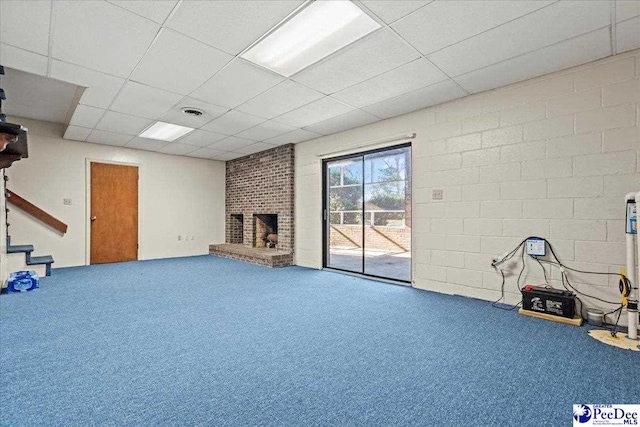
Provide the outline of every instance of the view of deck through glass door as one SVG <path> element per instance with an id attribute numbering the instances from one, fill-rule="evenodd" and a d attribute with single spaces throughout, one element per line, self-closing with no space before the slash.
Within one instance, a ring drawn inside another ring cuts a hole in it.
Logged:
<path id="1" fill-rule="evenodd" d="M 362 153 L 324 161 L 324 267 L 395 280 L 410 282 L 411 278 L 411 148 L 409 144 L 398 147 Z"/>

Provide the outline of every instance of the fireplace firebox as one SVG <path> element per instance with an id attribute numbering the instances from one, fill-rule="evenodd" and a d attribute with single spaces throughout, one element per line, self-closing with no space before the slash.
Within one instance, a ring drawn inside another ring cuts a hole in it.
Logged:
<path id="1" fill-rule="evenodd" d="M 259 248 L 271 248 L 276 249 L 278 240 L 278 214 L 253 214 L 253 246 Z"/>

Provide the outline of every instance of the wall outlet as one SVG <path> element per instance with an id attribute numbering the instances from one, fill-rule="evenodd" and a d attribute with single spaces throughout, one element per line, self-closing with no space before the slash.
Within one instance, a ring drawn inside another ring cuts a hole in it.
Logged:
<path id="1" fill-rule="evenodd" d="M 432 192 L 432 200 L 443 200 L 443 190 L 441 189 L 433 189 Z"/>
<path id="2" fill-rule="evenodd" d="M 63 204 L 66 205 L 72 205 L 72 199 L 68 198 L 64 198 L 63 200 Z"/>
<path id="3" fill-rule="evenodd" d="M 182 241 L 182 235 L 178 235 L 178 236 L 177 240 L 180 241 Z"/>

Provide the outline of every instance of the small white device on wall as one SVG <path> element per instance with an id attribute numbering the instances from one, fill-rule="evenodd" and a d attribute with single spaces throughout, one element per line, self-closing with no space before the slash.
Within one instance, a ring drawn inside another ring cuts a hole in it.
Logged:
<path id="1" fill-rule="evenodd" d="M 544 240 L 535 238 L 532 238 L 527 240 L 525 245 L 527 254 L 533 256 L 546 256 L 546 246 Z"/>

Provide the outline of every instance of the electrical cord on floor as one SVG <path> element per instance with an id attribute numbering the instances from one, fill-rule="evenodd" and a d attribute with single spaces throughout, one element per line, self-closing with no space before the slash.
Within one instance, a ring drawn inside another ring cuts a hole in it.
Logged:
<path id="1" fill-rule="evenodd" d="M 617 273 L 586 271 L 566 266 L 561 262 L 552 245 L 547 239 L 534 236 L 530 236 L 522 241 L 511 251 L 499 259 L 494 259 L 491 265 L 498 271 L 500 271 L 502 277 L 501 290 L 501 297 L 491 304 L 492 306 L 498 308 L 506 310 L 512 310 L 520 305 L 522 301 L 515 305 L 509 308 L 502 307 L 497 305 L 499 301 L 503 300 L 505 296 L 505 276 L 503 270 L 497 267 L 501 264 L 508 261 L 513 258 L 519 249 L 521 249 L 521 260 L 522 266 L 516 282 L 519 291 L 521 291 L 520 281 L 525 268 L 525 244 L 528 239 L 538 239 L 543 241 L 549 246 L 549 250 L 555 261 L 545 260 L 541 260 L 536 256 L 530 255 L 542 268 L 545 281 L 548 285 L 548 277 L 545 269 L 543 263 L 556 266 L 561 270 L 561 281 L 563 286 L 566 290 L 574 293 L 580 304 L 580 315 L 583 320 L 587 321 L 583 312 L 585 305 L 578 295 L 596 300 L 608 304 L 620 304 L 619 308 L 604 314 L 605 325 L 603 326 L 611 331 L 612 336 L 616 336 L 620 318 L 624 305 L 619 302 L 612 302 L 580 291 L 572 285 L 566 273 L 566 270 L 584 274 L 619 276 L 626 286 L 630 288 L 632 285 L 629 280 L 625 275 Z M 617 312 L 618 314 L 613 329 L 606 326 L 606 317 Z M 638 289 L 636 286 L 631 289 Z"/>
<path id="2" fill-rule="evenodd" d="M 521 305 L 522 300 L 516 304 L 512 306 L 508 306 L 505 302 L 501 304 L 507 307 L 503 307 L 497 304 L 501 301 L 505 299 L 505 276 L 503 270 L 496 266 L 511 259 L 522 246 L 522 255 L 521 255 L 523 266 L 524 264 L 524 246 L 523 246 L 527 239 L 525 239 L 510 252 L 504 256 L 500 259 L 496 259 L 492 264 L 495 270 L 500 272 L 502 277 L 501 290 L 501 297 L 497 300 L 492 303 L 492 307 L 497 308 L 508 311 L 511 311 Z M 517 282 L 518 289 L 520 290 L 519 282 L 522 271 L 522 269 Z"/>
<path id="3" fill-rule="evenodd" d="M 603 324 L 602 326 L 606 329 L 610 330 L 612 337 L 616 337 L 618 332 L 618 326 L 623 306 L 625 305 L 618 302 L 612 302 L 608 301 L 582 293 L 582 295 L 599 300 L 600 301 L 611 304 L 621 304 L 618 308 L 607 313 L 603 313 Z M 613 324 L 613 328 L 607 327 L 607 321 L 606 316 L 613 314 L 613 313 L 618 312 L 618 315 L 616 319 L 615 323 L 608 323 Z M 580 292 L 570 283 L 566 273 L 562 272 L 568 286 L 576 293 Z M 588 318 L 583 315 L 582 309 L 580 313 L 582 318 L 586 322 L 588 322 Z M 576 294 L 576 299 L 580 300 L 582 307 L 584 304 Z M 565 289 L 569 290 L 566 285 Z"/>
<path id="4" fill-rule="evenodd" d="M 497 300 L 492 303 L 492 307 L 508 311 L 511 311 L 520 306 L 520 305 L 522 301 L 521 301 L 516 304 L 512 306 L 509 306 L 503 302 L 502 305 L 506 306 L 504 307 L 498 304 L 504 297 L 505 278 L 503 270 L 499 270 L 502 276 L 501 291 L 501 297 Z"/>

